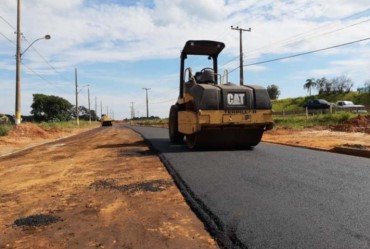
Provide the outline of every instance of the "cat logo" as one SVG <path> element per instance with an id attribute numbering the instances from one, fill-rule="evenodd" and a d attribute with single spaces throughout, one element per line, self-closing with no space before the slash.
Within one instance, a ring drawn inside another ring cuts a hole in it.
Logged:
<path id="1" fill-rule="evenodd" d="M 227 101 L 228 105 L 238 106 L 243 105 L 244 105 L 245 99 L 245 93 L 228 93 L 227 96 Z"/>

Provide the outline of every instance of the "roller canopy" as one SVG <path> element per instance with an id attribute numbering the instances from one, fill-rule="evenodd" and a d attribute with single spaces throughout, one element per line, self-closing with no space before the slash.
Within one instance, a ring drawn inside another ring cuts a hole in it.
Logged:
<path id="1" fill-rule="evenodd" d="M 220 52 L 224 49 L 225 45 L 224 43 L 216 41 L 204 40 L 190 40 L 186 42 L 181 54 L 182 56 L 183 57 L 187 55 L 207 55 L 213 57 L 217 57 Z"/>

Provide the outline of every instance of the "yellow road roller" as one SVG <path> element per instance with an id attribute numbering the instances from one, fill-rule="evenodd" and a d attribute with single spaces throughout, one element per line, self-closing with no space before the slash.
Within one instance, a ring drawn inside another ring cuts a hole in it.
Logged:
<path id="1" fill-rule="evenodd" d="M 100 120 L 102 126 L 112 126 L 112 120 L 113 122 L 112 118 L 111 118 L 108 116 L 104 114 L 103 114 Z"/>
<path id="2" fill-rule="evenodd" d="M 269 130 L 273 128 L 272 112 L 272 105 L 266 88 L 256 85 L 251 85 L 235 84 L 228 82 L 222 82 L 226 75 L 221 76 L 218 72 L 218 56 L 225 46 L 223 42 L 207 40 L 190 40 L 186 42 L 181 53 L 179 95 L 177 102 L 171 106 L 169 114 L 169 137 L 171 142 L 176 143 L 181 143 L 185 142 L 190 149 L 205 148 L 203 149 L 220 148 L 236 149 L 241 148 L 249 148 L 257 145 L 261 140 L 264 131 Z M 196 73 L 191 67 L 184 66 L 192 62 L 196 66 L 202 65 Z M 203 64 L 202 59 L 207 61 Z"/>

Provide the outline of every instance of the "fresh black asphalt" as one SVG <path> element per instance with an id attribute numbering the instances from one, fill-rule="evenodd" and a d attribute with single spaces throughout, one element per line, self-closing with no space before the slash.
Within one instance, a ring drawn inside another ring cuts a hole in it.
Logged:
<path id="1" fill-rule="evenodd" d="M 286 146 L 262 143 L 250 150 L 226 151 L 190 151 L 183 145 L 176 145 L 169 142 L 167 129 L 147 127 L 130 127 L 142 135 L 158 153 L 180 183 L 179 185 L 195 206 L 195 211 L 204 215 L 203 219 L 221 247 L 232 248 L 370 248 L 370 159 Z"/>

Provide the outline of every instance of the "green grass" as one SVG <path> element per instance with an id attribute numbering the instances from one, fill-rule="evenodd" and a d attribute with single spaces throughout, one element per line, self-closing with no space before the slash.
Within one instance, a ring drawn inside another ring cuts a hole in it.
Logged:
<path id="1" fill-rule="evenodd" d="M 6 125 L 0 125 L 0 136 L 7 136 L 9 133 L 10 126 Z"/>
<path id="2" fill-rule="evenodd" d="M 148 120 L 132 121 L 138 125 L 149 126 L 159 126 L 161 127 L 167 124 L 168 124 L 168 119 L 148 119 Z"/>
<path id="3" fill-rule="evenodd" d="M 280 128 L 290 128 L 301 129 L 305 128 L 318 126 L 327 127 L 333 125 L 339 124 L 349 119 L 357 116 L 358 115 L 346 112 L 344 113 L 326 114 L 322 114 L 310 116 L 306 117 L 307 116 L 276 116 L 273 118 L 275 123 L 275 127 Z"/>
<path id="4" fill-rule="evenodd" d="M 99 122 L 93 121 L 92 120 L 91 126 L 89 122 L 90 121 L 85 121 L 81 120 L 80 122 L 79 120 L 79 126 L 77 126 L 76 121 L 57 122 L 43 122 L 38 124 L 39 126 L 45 130 L 50 130 L 54 129 L 61 130 L 77 128 L 87 128 L 93 126 L 99 126 L 100 124 Z"/>
<path id="5" fill-rule="evenodd" d="M 80 125 L 78 126 L 77 127 L 76 121 L 68 121 L 64 122 L 52 122 L 34 123 L 38 126 L 47 131 L 53 130 L 57 130 L 64 131 L 69 129 L 82 128 L 86 128 L 100 126 L 100 122 L 92 121 L 91 126 L 89 122 L 90 121 L 79 121 Z M 0 136 L 7 136 L 12 126 L 10 125 L 0 125 Z"/>

